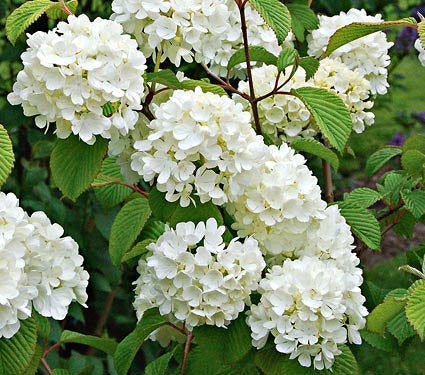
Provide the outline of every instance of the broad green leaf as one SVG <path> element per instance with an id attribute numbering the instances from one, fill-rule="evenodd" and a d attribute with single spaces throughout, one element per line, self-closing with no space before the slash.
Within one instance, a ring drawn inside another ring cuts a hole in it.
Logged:
<path id="1" fill-rule="evenodd" d="M 76 375 L 75 373 L 69 370 L 65 369 L 56 369 L 54 370 L 53 371 L 53 375 Z"/>
<path id="2" fill-rule="evenodd" d="M 144 227 L 142 232 L 141 235 L 141 239 L 151 239 L 155 241 L 164 233 L 165 229 L 165 225 L 163 222 L 153 219 L 155 218 L 150 218 Z"/>
<path id="3" fill-rule="evenodd" d="M 413 291 L 407 303 L 406 310 L 406 315 L 408 320 L 423 341 L 425 338 L 425 284 L 421 284 L 416 288 Z"/>
<path id="4" fill-rule="evenodd" d="M 148 253 L 147 246 L 154 242 L 156 241 L 152 239 L 144 239 L 144 240 L 136 244 L 131 250 L 124 254 L 123 258 L 122 256 L 121 262 L 126 262 L 136 257 L 140 257 L 142 255 Z"/>
<path id="5" fill-rule="evenodd" d="M 406 301 L 394 298 L 389 298 L 379 305 L 371 312 L 367 318 L 367 329 L 372 332 L 382 335 L 384 335 L 386 326 L 388 322 L 396 316 L 399 312 L 403 310 L 406 304 Z"/>
<path id="6" fill-rule="evenodd" d="M 33 310 L 33 315 L 36 321 L 37 325 L 38 332 L 46 339 L 50 336 L 51 328 L 49 318 L 47 318 L 41 315 L 37 312 Z"/>
<path id="7" fill-rule="evenodd" d="M 268 65 L 277 65 L 277 57 L 271 53 L 267 51 L 264 47 L 258 46 L 249 46 L 250 59 L 251 61 L 260 62 L 264 63 Z M 246 58 L 245 49 L 241 48 L 234 53 L 230 58 L 227 67 L 228 72 L 233 68 L 239 64 L 246 62 Z"/>
<path id="8" fill-rule="evenodd" d="M 352 123 L 350 114 L 344 103 L 336 94 L 321 88 L 306 87 L 290 91 L 294 96 L 298 97 L 306 106 L 313 116 L 314 120 L 324 136 L 328 139 L 329 143 L 341 153 L 343 152 L 352 129 Z"/>
<path id="9" fill-rule="evenodd" d="M 406 152 L 410 150 L 417 150 L 425 154 L 425 135 L 421 134 L 417 134 L 407 139 L 402 148 L 403 152 Z"/>
<path id="10" fill-rule="evenodd" d="M 164 317 L 160 316 L 158 310 L 152 309 L 146 312 L 141 320 L 137 325 L 134 331 L 131 333 L 122 341 L 118 345 L 114 355 L 114 364 L 118 375 L 127 375 L 129 369 L 135 357 L 141 346 L 148 336 L 155 330 L 167 322 Z"/>
<path id="11" fill-rule="evenodd" d="M 425 279 L 418 279 L 420 280 L 416 280 L 408 289 L 408 293 L 410 294 L 414 294 L 413 293 L 416 289 L 420 287 L 425 286 Z"/>
<path id="12" fill-rule="evenodd" d="M 12 143 L 6 130 L 1 124 L 0 126 L 0 187 L 5 183 L 11 172 L 14 164 L 15 159 L 12 146 Z"/>
<path id="13" fill-rule="evenodd" d="M 61 2 L 56 2 L 55 5 L 49 8 L 46 13 L 48 18 L 56 20 L 57 19 L 65 18 L 69 16 L 64 12 Z M 78 1 L 76 0 L 66 1 L 66 5 L 71 12 L 75 14 L 77 10 L 78 5 Z"/>
<path id="14" fill-rule="evenodd" d="M 354 190 L 347 195 L 344 200 L 346 202 L 351 203 L 363 208 L 367 208 L 371 206 L 377 202 L 382 199 L 382 195 L 380 193 L 369 188 L 359 188 Z"/>
<path id="15" fill-rule="evenodd" d="M 322 57 L 327 57 L 331 55 L 334 51 L 346 44 L 363 37 L 377 32 L 399 27 L 410 26 L 417 23 L 414 18 L 409 18 L 397 21 L 392 21 L 376 23 L 367 22 L 356 22 L 341 28 L 336 31 L 331 37 L 326 51 Z"/>
<path id="16" fill-rule="evenodd" d="M 281 51 L 281 52 L 278 57 L 277 61 L 277 65 L 278 71 L 282 72 L 283 71 L 289 66 L 291 66 L 295 64 L 296 58 L 296 52 L 293 48 L 287 47 Z"/>
<path id="17" fill-rule="evenodd" d="M 105 158 L 99 173 L 93 182 L 92 186 L 95 188 L 95 193 L 96 197 L 104 208 L 111 208 L 123 202 L 133 191 L 133 190 L 125 186 L 119 184 L 120 181 L 121 183 L 124 179 L 121 173 L 120 166 L 116 163 L 117 159 L 116 157 Z M 107 186 L 100 186 L 105 185 Z"/>
<path id="18" fill-rule="evenodd" d="M 371 155 L 367 161 L 366 166 L 366 175 L 370 178 L 379 170 L 390 160 L 396 156 L 402 154 L 402 149 L 395 147 L 386 147 L 377 151 Z"/>
<path id="19" fill-rule="evenodd" d="M 312 9 L 305 4 L 297 3 L 287 4 L 287 6 L 291 15 L 292 23 L 292 28 L 298 40 L 302 42 L 305 40 L 305 35 L 304 37 L 305 30 L 312 30 L 318 27 L 319 21 L 316 15 Z"/>
<path id="20" fill-rule="evenodd" d="M 397 288 L 388 292 L 385 297 L 384 300 L 385 301 L 392 298 L 399 299 L 403 299 L 407 297 L 408 297 L 409 293 L 407 289 L 401 288 Z"/>
<path id="21" fill-rule="evenodd" d="M 397 339 L 400 346 L 404 343 L 404 341 L 411 337 L 415 336 L 415 331 L 411 325 L 408 321 L 406 316 L 406 312 L 403 310 L 388 322 L 387 327 L 388 331 Z"/>
<path id="22" fill-rule="evenodd" d="M 37 325 L 34 318 L 29 318 L 20 322 L 20 330 L 10 339 L 0 338 L 0 375 L 16 375 L 23 374 L 29 367 L 36 352 L 37 336 Z"/>
<path id="23" fill-rule="evenodd" d="M 401 161 L 403 167 L 407 172 L 413 176 L 422 177 L 424 172 L 425 164 L 425 154 L 417 150 L 409 150 L 403 152 Z"/>
<path id="24" fill-rule="evenodd" d="M 145 371 L 145 375 L 165 375 L 170 361 L 178 347 L 177 345 L 173 350 L 159 357 L 147 365 Z"/>
<path id="25" fill-rule="evenodd" d="M 380 224 L 372 213 L 366 209 L 348 202 L 343 202 L 338 204 L 342 214 L 345 218 L 347 222 L 351 227 L 354 234 L 366 244 L 372 250 L 380 250 L 381 237 Z"/>
<path id="26" fill-rule="evenodd" d="M 146 81 L 148 82 L 157 83 L 170 88 L 173 89 L 183 89 L 182 83 L 180 82 L 176 76 L 171 70 L 167 69 L 166 70 L 162 70 L 157 72 L 147 73 L 146 76 Z"/>
<path id="27" fill-rule="evenodd" d="M 284 5 L 278 0 L 249 0 L 249 2 L 257 11 L 264 20 L 274 31 L 276 35 L 279 44 L 283 44 L 290 30 L 291 26 L 291 17 L 288 8 Z"/>
<path id="28" fill-rule="evenodd" d="M 365 330 L 360 331 L 362 339 L 375 348 L 384 351 L 392 353 L 396 353 L 398 349 L 397 341 L 390 335 L 387 335 L 387 337 L 384 337 L 378 334 L 366 331 Z"/>
<path id="29" fill-rule="evenodd" d="M 231 364 L 236 362 L 240 360 L 247 355 L 251 348 L 251 330 L 247 325 L 245 315 L 241 314 L 228 328 L 225 333 L 226 333 L 226 338 L 224 343 L 225 347 L 225 354 L 224 352 L 225 361 Z"/>
<path id="30" fill-rule="evenodd" d="M 42 357 L 43 351 L 43 349 L 38 345 L 37 344 L 35 351 L 35 352 L 31 360 L 31 362 L 29 366 L 26 370 L 24 374 L 25 375 L 34 375 L 37 373 L 40 362 Z"/>
<path id="31" fill-rule="evenodd" d="M 303 68 L 306 72 L 306 80 L 308 80 L 313 77 L 316 73 L 320 65 L 320 62 L 316 59 L 312 57 L 304 57 L 299 60 L 299 66 Z"/>
<path id="32" fill-rule="evenodd" d="M 254 362 L 255 356 L 255 352 L 252 350 L 250 354 L 241 360 L 227 365 L 222 368 L 219 373 L 214 375 L 261 375 L 259 371 Z"/>
<path id="33" fill-rule="evenodd" d="M 114 221 L 111 230 L 109 249 L 109 253 L 113 264 L 119 266 L 125 253 L 129 250 L 141 232 L 151 214 L 151 210 L 149 206 L 149 201 L 142 197 L 129 201 L 120 211 Z"/>
<path id="34" fill-rule="evenodd" d="M 331 150 L 318 141 L 313 139 L 299 138 L 292 142 L 290 146 L 297 151 L 306 152 L 314 155 L 320 158 L 329 162 L 336 172 L 339 167 L 339 160 L 337 155 Z"/>
<path id="35" fill-rule="evenodd" d="M 35 0 L 33 1 L 28 1 L 12 12 L 9 16 L 6 21 L 6 35 L 10 42 L 14 45 L 21 34 L 32 24 L 36 21 L 49 9 L 57 4 L 51 1 L 47 0 Z"/>
<path id="36" fill-rule="evenodd" d="M 62 332 L 60 341 L 64 343 L 74 343 L 86 345 L 102 351 L 110 355 L 114 355 L 117 345 L 116 340 L 109 338 L 104 338 L 93 336 L 86 335 L 71 331 L 66 330 Z"/>
<path id="37" fill-rule="evenodd" d="M 222 96 L 227 96 L 227 94 L 225 90 L 221 87 L 217 85 L 208 82 L 197 80 L 186 80 L 182 81 L 182 88 L 186 90 L 195 90 L 197 86 L 201 88 L 204 93 L 209 92 Z"/>
<path id="38" fill-rule="evenodd" d="M 50 161 L 50 165 L 53 179 L 56 184 L 64 195 L 68 196 L 71 200 L 75 201 L 90 185 L 93 181 L 101 168 L 103 158 L 106 152 L 108 142 L 104 139 L 98 138 L 93 147 L 79 140 L 77 136 L 71 136 L 64 140 L 58 140 L 53 150 Z"/>
<path id="39" fill-rule="evenodd" d="M 425 192 L 421 190 L 415 190 L 410 192 L 404 193 L 402 191 L 402 197 L 404 201 L 407 208 L 418 221 L 425 213 Z"/>
<path id="40" fill-rule="evenodd" d="M 393 228 L 394 231 L 399 235 L 407 239 L 412 239 L 413 237 L 414 230 L 416 225 L 416 220 L 410 212 L 406 212 L 399 221 Z"/>

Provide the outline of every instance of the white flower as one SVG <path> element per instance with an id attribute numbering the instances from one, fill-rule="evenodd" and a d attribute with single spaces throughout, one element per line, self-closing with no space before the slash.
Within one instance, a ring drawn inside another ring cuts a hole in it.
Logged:
<path id="1" fill-rule="evenodd" d="M 169 316 L 173 320 L 184 322 L 188 329 L 205 324 L 222 327 L 227 325 L 243 311 L 252 291 L 257 289 L 265 264 L 257 243 L 253 238 L 247 238 L 243 243 L 234 238 L 226 248 L 222 238 L 225 227 L 218 227 L 216 219 L 210 219 L 205 223 L 195 224 L 191 222 L 177 224 L 175 231 L 168 228 L 155 244 L 148 245 L 153 254 L 145 260 L 140 259 L 138 269 L 140 276 L 136 283 L 136 298 L 134 304 L 138 318 L 141 319 L 145 311 L 153 307 L 158 307 L 161 314 Z"/>
<path id="2" fill-rule="evenodd" d="M 359 291 L 352 291 L 345 273 L 331 260 L 324 261 L 311 257 L 304 257 L 297 260 L 287 259 L 282 266 L 274 266 L 260 283 L 261 300 L 259 304 L 251 306 L 247 320 L 252 332 L 253 345 L 258 348 L 263 348 L 270 333 L 274 338 L 274 342 L 278 351 L 290 355 L 290 359 L 298 358 L 299 363 L 303 366 L 309 367 L 313 364 L 314 368 L 319 370 L 331 368 L 336 356 L 342 353 L 337 346 L 349 342 L 360 343 L 358 331 L 364 327 L 367 311 L 363 305 L 365 300 Z M 355 341 L 348 333 L 349 330 L 354 332 Z M 353 304 L 360 314 L 355 314 L 352 308 Z"/>
<path id="3" fill-rule="evenodd" d="M 165 0 L 161 1 L 153 0 L 114 0 L 112 4 L 113 14 L 111 18 L 123 25 L 125 31 L 135 36 L 145 55 L 156 57 L 157 53 L 161 53 L 161 60 L 169 59 L 174 65 L 179 66 L 183 60 L 190 63 L 194 60 L 208 64 L 216 72 L 221 75 L 226 75 L 228 62 L 233 53 L 242 47 L 243 43 L 239 10 L 234 0 Z M 267 25 L 257 12 L 250 7 L 246 5 L 246 16 L 248 37 L 251 45 L 261 46 L 277 56 L 281 50 L 274 33 Z M 287 39 L 286 44 L 291 45 L 293 36 L 291 32 Z"/>
<path id="4" fill-rule="evenodd" d="M 124 35 L 122 26 L 115 22 L 98 18 L 92 22 L 85 15 L 68 17 L 67 22 L 60 22 L 53 31 L 36 33 L 28 36 L 28 50 L 22 54 L 24 69 L 19 73 L 12 93 L 7 97 L 10 103 L 16 105 L 21 104 L 27 116 L 37 116 L 35 120 L 37 127 L 48 128 L 50 123 L 57 122 L 57 137 L 66 138 L 72 133 L 79 136 L 85 143 L 94 144 L 97 135 L 110 139 L 110 129 L 115 127 L 123 136 L 133 129 L 138 117 L 136 110 L 141 109 L 141 101 L 144 94 L 144 84 L 143 75 L 146 69 L 146 60 L 142 52 L 138 51 L 137 42 L 131 39 L 129 35 Z M 113 106 L 113 114 L 110 118 L 103 115 L 103 105 L 108 104 Z"/>
<path id="5" fill-rule="evenodd" d="M 425 65 L 425 50 L 420 39 L 417 39 L 414 46 L 419 53 L 419 57 L 418 55 L 419 60 L 424 67 Z"/>
<path id="6" fill-rule="evenodd" d="M 330 55 L 331 59 L 337 59 L 343 62 L 352 70 L 359 69 L 370 82 L 372 94 L 386 94 L 389 85 L 387 81 L 388 73 L 387 68 L 390 63 L 390 58 L 387 51 L 393 46 L 393 42 L 388 42 L 385 32 L 377 32 L 356 40 L 339 48 Z M 324 16 L 319 16 L 320 23 L 318 29 L 314 30 L 307 38 L 308 42 L 308 52 L 310 56 L 320 57 L 326 50 L 331 36 L 339 29 L 354 22 L 383 22 L 381 14 L 374 16 L 368 16 L 365 10 L 351 9 L 346 13 L 342 12 L 338 15 L 332 17 Z"/>
<path id="7" fill-rule="evenodd" d="M 132 155 L 131 168 L 139 174 L 147 182 L 153 183 L 156 178 L 158 190 L 166 193 L 166 199 L 171 202 L 178 201 L 182 207 L 190 205 L 192 192 L 198 195 L 202 203 L 212 200 L 214 204 L 222 205 L 228 201 L 228 191 L 231 186 L 230 179 L 241 172 L 251 170 L 262 158 L 266 149 L 261 136 L 257 136 L 251 126 L 249 113 L 244 111 L 241 104 L 237 104 L 229 98 L 210 93 L 204 93 L 199 87 L 194 91 L 175 91 L 168 101 L 155 108 L 156 119 L 149 123 L 150 132 L 147 139 L 135 142 L 134 147 L 138 152 Z"/>

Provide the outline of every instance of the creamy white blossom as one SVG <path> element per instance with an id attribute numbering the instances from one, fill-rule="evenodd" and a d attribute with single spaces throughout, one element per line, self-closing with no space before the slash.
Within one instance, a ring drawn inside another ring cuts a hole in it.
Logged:
<path id="1" fill-rule="evenodd" d="M 348 342 L 360 344 L 361 340 L 359 330 L 364 327 L 367 311 L 363 304 L 366 300 L 361 294 L 359 284 L 353 286 L 349 277 L 331 260 L 324 261 L 313 257 L 303 257 L 297 260 L 286 259 L 282 266 L 276 265 L 270 269 L 265 278 L 261 280 L 259 290 L 261 297 L 259 304 L 251 306 L 247 320 L 252 332 L 253 345 L 258 348 L 263 348 L 270 333 L 273 336 L 277 351 L 290 355 L 291 360 L 297 358 L 301 365 L 309 367 L 313 364 L 314 368 L 319 370 L 331 368 L 336 356 L 340 355 L 341 351 L 337 346 Z"/>
<path id="2" fill-rule="evenodd" d="M 112 19 L 124 25 L 125 31 L 135 36 L 145 55 L 155 57 L 161 50 L 161 60 L 169 59 L 176 67 L 180 65 L 182 59 L 188 63 L 194 60 L 208 64 L 218 74 L 225 75 L 227 70 L 227 64 L 231 55 L 243 46 L 240 15 L 235 0 L 113 0 L 112 5 L 113 12 Z M 255 10 L 248 5 L 246 9 L 247 31 L 251 45 L 261 46 L 278 56 L 281 49 L 274 33 Z M 287 44 L 291 44 L 293 36 L 291 32 L 287 39 Z"/>
<path id="3" fill-rule="evenodd" d="M 57 224 L 52 224 L 43 212 L 37 212 L 30 216 L 19 206 L 19 201 L 13 193 L 6 194 L 0 192 L 0 337 L 11 338 L 20 328 L 20 320 L 24 320 L 31 316 L 32 305 L 41 315 L 59 320 L 65 319 L 70 303 L 76 301 L 84 305 L 87 299 L 86 288 L 88 283 L 89 274 L 82 268 L 83 258 L 78 253 L 78 245 L 69 237 L 62 238 L 63 228 Z"/>
<path id="4" fill-rule="evenodd" d="M 339 59 L 351 69 L 359 69 L 370 82 L 372 94 L 386 94 L 389 85 L 387 80 L 388 74 L 387 68 L 390 63 L 390 57 L 387 52 L 394 44 L 387 41 L 387 35 L 383 32 L 377 32 L 356 40 L 339 48 L 330 55 L 331 59 Z M 351 9 L 347 13 L 342 12 L 338 15 L 331 17 L 319 15 L 320 26 L 307 37 L 308 45 L 308 52 L 311 56 L 320 57 L 326 50 L 331 36 L 339 29 L 354 22 L 383 22 L 382 15 L 368 16 L 365 10 Z"/>
<path id="5" fill-rule="evenodd" d="M 147 248 L 152 251 L 152 256 L 140 260 L 138 269 L 140 276 L 136 283 L 136 298 L 134 304 L 139 320 L 146 310 L 153 307 L 158 307 L 161 314 L 185 323 L 188 329 L 205 324 L 225 327 L 243 311 L 252 291 L 257 289 L 265 263 L 256 241 L 250 237 L 241 242 L 237 239 L 232 240 L 227 246 L 223 241 L 224 226 L 218 226 L 215 219 L 209 219 L 206 223 L 202 222 L 196 225 L 192 222 L 178 223 L 175 230 L 168 228 L 162 236 Z"/>
<path id="6" fill-rule="evenodd" d="M 50 123 L 56 122 L 56 133 L 59 138 L 66 138 L 72 133 L 79 136 L 86 143 L 93 144 L 98 136 L 110 139 L 110 130 L 114 129 L 124 135 L 133 129 L 138 117 L 136 110 L 141 109 L 141 100 L 144 94 L 144 82 L 143 77 L 146 67 L 146 58 L 138 49 L 137 43 L 128 35 L 123 34 L 123 29 L 121 25 L 113 21 L 98 18 L 92 22 L 84 15 L 68 17 L 67 22 L 60 22 L 54 30 L 46 33 L 40 31 L 28 36 L 27 42 L 29 47 L 22 55 L 24 69 L 19 73 L 12 93 L 7 97 L 10 103 L 16 105 L 21 104 L 27 116 L 35 116 L 36 125 L 41 128 L 48 128 Z M 106 118 L 103 113 L 103 106 L 108 103 L 113 106 L 113 114 Z"/>
<path id="7" fill-rule="evenodd" d="M 181 206 L 188 206 L 192 198 L 191 194 L 197 194 L 203 203 L 212 200 L 214 204 L 222 205 L 228 201 L 229 189 L 232 185 L 232 178 L 243 171 L 248 171 L 254 168 L 266 152 L 262 137 L 256 135 L 250 123 L 251 117 L 249 113 L 244 111 L 241 104 L 237 104 L 229 98 L 211 93 L 204 93 L 199 87 L 192 91 L 176 90 L 169 100 L 153 110 L 156 118 L 148 124 L 150 131 L 147 139 L 135 142 L 134 147 L 138 152 L 132 155 L 131 168 L 142 176 L 145 181 L 152 183 L 156 180 L 158 190 L 166 193 L 166 199 L 171 202 L 178 200 Z"/>
<path id="8" fill-rule="evenodd" d="M 424 67 L 425 65 L 425 50 L 420 39 L 417 39 L 414 46 L 415 46 L 415 48 L 419 53 L 419 57 L 418 55 L 419 60 Z"/>

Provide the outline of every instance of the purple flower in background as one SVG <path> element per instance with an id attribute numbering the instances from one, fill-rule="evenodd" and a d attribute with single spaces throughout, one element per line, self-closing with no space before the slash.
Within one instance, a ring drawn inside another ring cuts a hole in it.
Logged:
<path id="1" fill-rule="evenodd" d="M 425 111 L 420 111 L 422 112 L 417 113 L 416 117 L 425 125 Z"/>
<path id="2" fill-rule="evenodd" d="M 408 27 L 404 27 L 399 33 L 395 42 L 395 46 L 397 50 L 404 51 L 408 51 L 413 48 L 415 42 L 418 37 L 418 32 L 416 29 Z"/>
<path id="3" fill-rule="evenodd" d="M 394 146 L 399 146 L 399 147 L 403 146 L 406 140 L 406 136 L 405 135 L 402 131 L 398 131 L 393 137 L 389 143 L 387 144 Z"/>

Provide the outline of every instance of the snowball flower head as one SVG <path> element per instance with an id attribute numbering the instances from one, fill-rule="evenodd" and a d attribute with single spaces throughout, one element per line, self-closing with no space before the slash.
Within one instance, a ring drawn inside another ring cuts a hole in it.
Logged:
<path id="1" fill-rule="evenodd" d="M 238 8 L 234 0 L 129 0 L 114 0 L 112 4 L 113 14 L 111 18 L 124 26 L 125 31 L 135 36 L 146 56 L 161 54 L 161 60 L 169 59 L 174 65 L 179 66 L 183 60 L 190 63 L 194 60 L 208 64 L 216 73 L 225 75 L 227 70 L 227 63 L 232 54 L 243 46 L 240 16 Z M 274 33 L 255 10 L 247 4 L 246 10 L 247 30 L 251 45 L 261 46 L 278 56 L 281 49 Z M 292 44 L 292 32 L 287 39 L 287 44 Z"/>
<path id="2" fill-rule="evenodd" d="M 417 39 L 414 46 L 419 53 L 419 60 L 424 67 L 425 65 L 425 50 L 420 39 Z"/>
<path id="3" fill-rule="evenodd" d="M 58 224 L 52 224 L 43 212 L 35 212 L 31 217 L 19 206 L 19 201 L 13 193 L 6 194 L 0 192 L 0 337 L 10 338 L 20 329 L 20 320 L 24 320 L 31 316 L 32 305 L 41 315 L 59 320 L 65 319 L 70 303 L 76 301 L 84 305 L 87 299 L 86 289 L 88 282 L 89 274 L 82 268 L 83 259 L 78 253 L 78 245 L 69 237 L 62 238 L 63 230 Z"/>
<path id="4" fill-rule="evenodd" d="M 206 324 L 225 327 L 243 311 L 252 291 L 257 289 L 265 263 L 256 241 L 249 236 L 243 243 L 237 239 L 232 240 L 227 246 L 223 241 L 224 226 L 218 226 L 215 219 L 210 219 L 205 223 L 195 224 L 191 222 L 177 224 L 175 230 L 168 228 L 158 240 L 147 247 L 153 254 L 145 260 L 141 259 L 138 268 L 140 276 L 136 283 L 136 298 L 134 304 L 139 320 L 146 310 L 153 307 L 158 307 L 161 314 L 166 315 L 185 323 L 190 330 L 194 327 Z"/>
<path id="5" fill-rule="evenodd" d="M 131 168 L 138 173 L 147 182 L 153 183 L 156 178 L 158 190 L 166 193 L 166 199 L 171 202 L 178 200 L 181 206 L 188 206 L 191 202 L 191 194 L 196 193 L 202 203 L 212 200 L 216 204 L 220 205 L 229 201 L 228 190 L 232 183 L 232 178 L 243 171 L 251 170 L 262 158 L 266 149 L 262 137 L 256 135 L 250 123 L 251 117 L 249 113 L 244 111 L 241 104 L 237 104 L 229 98 L 211 93 L 204 93 L 199 87 L 192 91 L 176 90 L 169 100 L 155 109 L 155 119 L 148 124 L 150 132 L 146 140 L 135 142 L 134 147 L 138 152 L 132 155 Z"/>
<path id="6" fill-rule="evenodd" d="M 59 138 L 66 138 L 72 133 L 79 136 L 85 143 L 94 144 L 97 135 L 106 138 L 111 138 L 109 133 L 112 128 L 117 129 L 122 134 L 126 134 L 133 129 L 138 117 L 136 110 L 141 109 L 141 100 L 144 94 L 143 75 L 146 69 L 146 59 L 142 52 L 138 51 L 137 42 L 131 39 L 129 35 L 124 35 L 121 25 L 113 21 L 98 18 L 92 22 L 85 15 L 75 16 L 71 15 L 66 22 L 60 22 L 53 31 L 36 33 L 28 36 L 27 42 L 29 47 L 22 55 L 24 69 L 19 73 L 12 93 L 7 97 L 10 103 L 16 105 L 21 104 L 27 117 L 35 115 L 36 125 L 41 128 L 47 128 L 51 122 L 56 122 L 56 133 Z M 103 113 L 103 108 L 107 104 L 113 107 L 113 114 L 107 117 Z"/>
<path id="7" fill-rule="evenodd" d="M 352 288 L 351 283 L 347 283 L 345 273 L 337 267 L 334 261 L 324 261 L 311 257 L 304 257 L 297 260 L 287 259 L 282 266 L 274 266 L 260 283 L 261 300 L 258 305 L 253 305 L 248 313 L 247 323 L 251 327 L 253 343 L 256 348 L 263 348 L 270 333 L 273 336 L 277 351 L 290 355 L 290 359 L 297 359 L 302 366 L 309 367 L 313 365 L 316 370 L 331 369 L 336 356 L 340 355 L 341 351 L 338 346 L 348 341 L 360 345 L 361 339 L 358 331 L 364 327 L 367 311 L 363 304 L 365 300 L 361 294 L 359 288 Z M 351 308 L 356 305 L 356 312 Z"/>
<path id="8" fill-rule="evenodd" d="M 388 73 L 387 68 L 390 63 L 390 58 L 387 51 L 393 46 L 393 42 L 388 42 L 385 32 L 377 32 L 356 40 L 341 47 L 332 53 L 330 57 L 334 59 L 338 59 L 345 63 L 351 69 L 359 69 L 370 82 L 372 94 L 386 94 L 389 85 L 387 81 Z M 383 22 L 382 15 L 368 16 L 365 10 L 351 9 L 347 13 L 342 12 L 338 15 L 332 17 L 324 16 L 319 16 L 320 23 L 318 29 L 314 30 L 307 38 L 309 44 L 308 53 L 312 56 L 319 57 L 325 52 L 331 37 L 337 30 L 354 22 Z"/>

